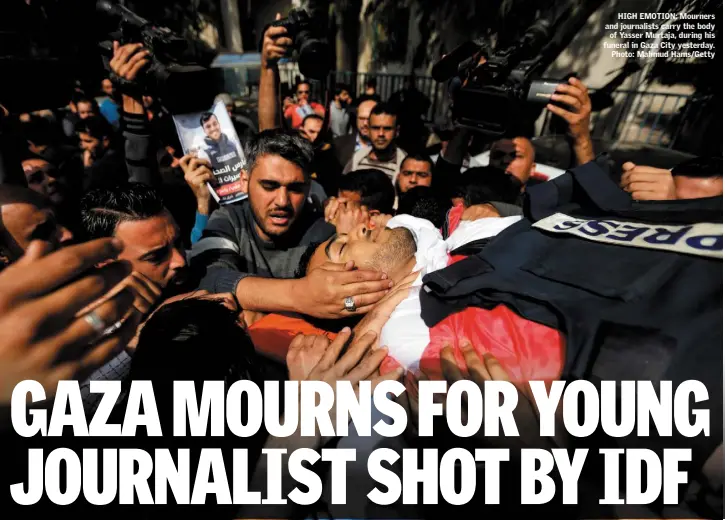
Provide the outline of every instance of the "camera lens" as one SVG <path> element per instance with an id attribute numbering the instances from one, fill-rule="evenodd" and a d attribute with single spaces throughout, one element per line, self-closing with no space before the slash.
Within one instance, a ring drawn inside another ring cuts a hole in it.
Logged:
<path id="1" fill-rule="evenodd" d="M 331 69 L 330 64 L 329 46 L 323 41 L 315 38 L 304 39 L 300 38 L 303 42 L 299 49 L 299 64 L 300 72 L 306 77 L 319 80 L 324 80 Z"/>

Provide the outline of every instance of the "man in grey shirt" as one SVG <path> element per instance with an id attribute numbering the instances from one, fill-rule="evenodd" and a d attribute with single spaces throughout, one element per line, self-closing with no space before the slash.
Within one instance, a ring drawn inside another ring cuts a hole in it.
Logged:
<path id="1" fill-rule="evenodd" d="M 339 83 L 335 89 L 334 98 L 330 105 L 330 128 L 334 138 L 349 134 L 351 129 L 350 122 L 350 114 L 348 109 L 351 99 L 348 87 Z"/>
<path id="2" fill-rule="evenodd" d="M 303 314 L 319 318 L 338 318 L 365 313 L 385 295 L 391 284 L 384 273 L 370 270 L 356 269 L 354 265 L 328 264 L 302 278 L 294 278 L 301 258 L 310 245 L 328 239 L 336 230 L 306 203 L 310 187 L 310 168 L 313 152 L 310 144 L 299 136 L 276 129 L 262 131 L 249 145 L 246 154 L 249 182 L 248 200 L 225 206 L 212 215 L 202 237 L 193 247 L 191 253 L 191 266 L 201 277 L 200 287 L 214 293 L 230 292 L 234 294 L 241 308 L 248 311 Z"/>

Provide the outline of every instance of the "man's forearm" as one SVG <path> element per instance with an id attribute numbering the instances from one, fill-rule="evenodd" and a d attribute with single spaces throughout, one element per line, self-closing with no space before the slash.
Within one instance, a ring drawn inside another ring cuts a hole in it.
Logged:
<path id="1" fill-rule="evenodd" d="M 259 127 L 260 131 L 280 127 L 278 112 L 278 97 L 279 74 L 276 66 L 263 66 L 261 70 L 259 89 L 259 103 L 258 107 Z"/>
<path id="2" fill-rule="evenodd" d="M 252 276 L 248 276 L 238 282 L 235 292 L 236 297 L 241 307 L 245 310 L 267 312 L 300 312 L 300 303 L 298 297 L 298 286 L 300 281 L 296 279 L 271 279 Z"/>
<path id="3" fill-rule="evenodd" d="M 588 133 L 587 135 L 576 138 L 573 143 L 573 148 L 576 159 L 577 165 L 582 165 L 595 159 L 593 144 Z"/>
<path id="4" fill-rule="evenodd" d="M 129 114 L 144 114 L 145 116 L 145 111 L 142 100 L 126 94 L 123 94 L 122 99 L 123 111 Z"/>

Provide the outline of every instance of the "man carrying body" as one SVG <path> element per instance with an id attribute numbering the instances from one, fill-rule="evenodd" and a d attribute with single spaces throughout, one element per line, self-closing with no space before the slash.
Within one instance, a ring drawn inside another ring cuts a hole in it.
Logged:
<path id="1" fill-rule="evenodd" d="M 387 174 L 394 185 L 397 178 L 401 164 L 407 154 L 397 146 L 396 141 L 398 130 L 397 117 L 391 108 L 383 103 L 378 103 L 371 112 L 369 123 L 371 146 L 362 148 L 356 152 L 343 170 L 344 174 L 362 168 L 372 168 L 380 170 Z"/>
<path id="2" fill-rule="evenodd" d="M 310 244 L 326 240 L 335 230 L 306 204 L 310 184 L 309 167 L 312 157 L 312 148 L 302 138 L 279 130 L 269 130 L 260 133 L 248 148 L 247 169 L 249 177 L 249 198 L 243 202 L 221 208 L 213 214 L 202 237 L 192 248 L 192 266 L 202 276 L 201 287 L 215 293 L 232 291 L 243 309 L 250 311 L 299 313 L 321 318 L 338 318 L 366 312 L 385 295 L 392 284 L 382 272 L 353 270 L 353 264 L 327 264 L 311 271 L 305 278 L 293 279 L 301 257 Z"/>

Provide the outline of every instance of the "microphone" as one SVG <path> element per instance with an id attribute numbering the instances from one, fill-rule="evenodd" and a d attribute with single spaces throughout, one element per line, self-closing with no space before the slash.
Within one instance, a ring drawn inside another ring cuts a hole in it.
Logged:
<path id="1" fill-rule="evenodd" d="M 461 62 L 471 58 L 481 47 L 472 41 L 468 41 L 459 46 L 449 53 L 443 56 L 432 68 L 431 74 L 436 82 L 443 82 L 458 74 Z"/>

